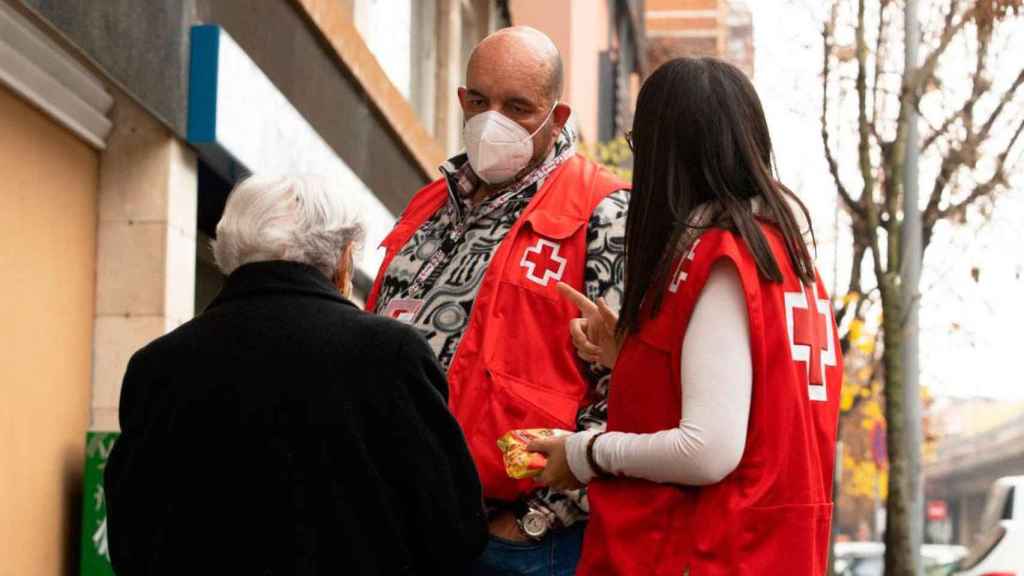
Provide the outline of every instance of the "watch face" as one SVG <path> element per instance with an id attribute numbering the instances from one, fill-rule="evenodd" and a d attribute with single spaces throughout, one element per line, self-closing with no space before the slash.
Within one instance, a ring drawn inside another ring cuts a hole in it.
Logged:
<path id="1" fill-rule="evenodd" d="M 548 523 L 543 514 L 534 511 L 530 511 L 522 518 L 522 527 L 524 532 L 531 537 L 539 538 L 545 534 L 548 528 Z"/>

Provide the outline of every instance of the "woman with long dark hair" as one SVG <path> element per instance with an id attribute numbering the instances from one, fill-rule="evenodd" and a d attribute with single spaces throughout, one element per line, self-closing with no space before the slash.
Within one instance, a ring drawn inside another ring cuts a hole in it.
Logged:
<path id="1" fill-rule="evenodd" d="M 584 313 L 569 329 L 581 358 L 614 367 L 609 395 L 607 432 L 584 432 L 533 443 L 529 449 L 547 453 L 550 462 L 538 481 L 561 488 L 588 484 L 591 515 L 578 574 L 653 575 L 823 575 L 826 569 L 832 505 L 833 464 L 842 361 L 829 297 L 816 272 L 808 242 L 813 242 L 807 210 L 774 175 L 772 145 L 760 100 L 748 79 L 734 66 L 708 58 L 670 60 L 651 75 L 640 92 L 631 137 L 635 160 L 626 234 L 625 296 L 620 316 L 564 286 L 559 287 Z"/>

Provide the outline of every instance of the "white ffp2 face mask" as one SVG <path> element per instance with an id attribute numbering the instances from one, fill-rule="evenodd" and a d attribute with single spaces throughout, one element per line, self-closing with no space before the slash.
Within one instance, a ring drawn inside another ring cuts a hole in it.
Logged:
<path id="1" fill-rule="evenodd" d="M 503 183 L 514 177 L 528 165 L 534 152 L 533 137 L 546 125 L 558 103 L 556 102 L 540 126 L 531 134 L 516 122 L 496 111 L 487 111 L 474 116 L 465 123 L 463 133 L 469 161 L 475 173 L 485 182 L 489 184 Z"/>

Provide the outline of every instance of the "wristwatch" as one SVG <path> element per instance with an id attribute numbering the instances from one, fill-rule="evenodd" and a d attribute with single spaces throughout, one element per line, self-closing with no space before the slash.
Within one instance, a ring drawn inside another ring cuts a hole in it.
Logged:
<path id="1" fill-rule="evenodd" d="M 524 508 L 524 512 L 516 514 L 516 521 L 520 529 L 525 535 L 534 540 L 539 540 L 543 538 L 548 531 L 554 524 L 554 514 L 550 511 L 546 509 L 527 504 Z"/>

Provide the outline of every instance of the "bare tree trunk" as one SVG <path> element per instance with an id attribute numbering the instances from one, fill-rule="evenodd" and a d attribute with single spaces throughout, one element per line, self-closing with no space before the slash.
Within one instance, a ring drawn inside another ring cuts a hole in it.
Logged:
<path id="1" fill-rule="evenodd" d="M 885 371 L 885 395 L 887 444 L 889 468 L 885 542 L 885 575 L 890 576 L 913 576 L 913 563 L 911 558 L 910 531 L 909 471 L 907 467 L 905 436 L 905 417 L 904 388 L 902 364 L 902 331 L 901 327 L 902 305 L 899 291 L 890 277 L 883 280 L 882 298 L 884 331 L 883 363 Z"/>

